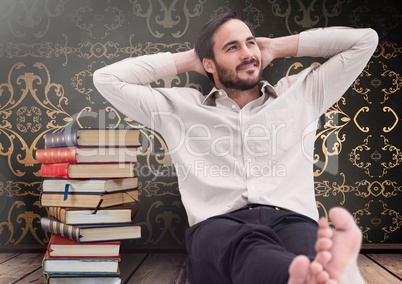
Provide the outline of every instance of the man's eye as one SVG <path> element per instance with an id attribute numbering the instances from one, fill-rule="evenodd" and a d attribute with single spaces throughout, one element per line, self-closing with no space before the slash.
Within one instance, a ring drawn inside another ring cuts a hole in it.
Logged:
<path id="1" fill-rule="evenodd" d="M 228 51 L 231 51 L 236 49 L 236 46 L 232 46 L 228 48 Z"/>

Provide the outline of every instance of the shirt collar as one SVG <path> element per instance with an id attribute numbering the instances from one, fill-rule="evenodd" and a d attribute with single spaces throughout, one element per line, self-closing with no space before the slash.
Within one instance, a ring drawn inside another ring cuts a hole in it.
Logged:
<path id="1" fill-rule="evenodd" d="M 210 105 L 215 105 L 215 101 L 216 95 L 218 92 L 217 88 L 215 87 L 213 87 L 213 88 L 210 92 L 204 99 L 202 103 L 202 105 L 207 105 L 212 106 Z"/>
<path id="2" fill-rule="evenodd" d="M 260 88 L 263 98 L 264 96 L 263 101 L 264 103 L 271 95 L 273 98 L 277 98 L 277 94 L 271 84 L 270 84 L 266 81 L 262 81 L 260 82 L 261 88 Z M 215 101 L 220 91 L 221 92 L 225 92 L 221 90 L 218 90 L 215 86 L 205 98 L 202 103 L 202 105 L 215 106 L 216 102 Z"/>

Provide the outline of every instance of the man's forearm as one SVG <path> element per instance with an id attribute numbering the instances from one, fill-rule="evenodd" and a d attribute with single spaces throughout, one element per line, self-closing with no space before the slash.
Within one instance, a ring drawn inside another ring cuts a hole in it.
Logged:
<path id="1" fill-rule="evenodd" d="M 280 37 L 272 39 L 272 50 L 274 58 L 278 58 L 291 57 L 296 55 L 297 53 L 298 47 L 299 35 L 290 35 L 292 36 L 288 36 Z"/>
<path id="2" fill-rule="evenodd" d="M 178 74 L 186 72 L 193 71 L 203 74 L 205 74 L 205 72 L 202 65 L 200 60 L 194 49 L 186 51 L 172 54 L 174 61 L 176 65 L 177 72 Z"/>
<path id="3" fill-rule="evenodd" d="M 345 27 L 329 27 L 331 28 L 313 29 L 305 31 L 300 34 L 300 41 L 297 56 L 305 56 L 329 58 L 339 53 L 347 51 L 356 52 L 355 58 L 359 61 L 368 59 L 371 55 L 376 46 L 378 41 L 378 37 L 375 31 L 370 29 L 357 29 Z M 364 59 L 359 57 L 364 55 Z"/>
<path id="4" fill-rule="evenodd" d="M 260 48 L 262 56 L 262 60 L 264 65 L 264 68 L 274 60 L 274 59 L 279 58 L 289 57 L 296 56 L 298 48 L 299 35 L 292 35 L 288 36 L 274 38 L 257 38 L 257 42 Z"/>

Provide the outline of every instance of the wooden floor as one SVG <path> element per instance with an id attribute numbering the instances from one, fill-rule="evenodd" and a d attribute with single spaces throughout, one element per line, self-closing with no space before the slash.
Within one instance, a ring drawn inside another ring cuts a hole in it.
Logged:
<path id="1" fill-rule="evenodd" d="M 144 253 L 121 254 L 121 259 L 120 266 L 122 278 L 122 283 L 177 284 L 185 284 L 186 280 L 185 269 L 186 255 L 181 253 L 148 254 Z M 41 263 L 43 253 L 0 253 L 0 284 L 22 283 L 27 284 L 32 284 L 43 283 Z M 377 284 L 402 283 L 402 254 L 361 254 L 359 257 L 359 266 L 366 283 L 373 284 Z"/>

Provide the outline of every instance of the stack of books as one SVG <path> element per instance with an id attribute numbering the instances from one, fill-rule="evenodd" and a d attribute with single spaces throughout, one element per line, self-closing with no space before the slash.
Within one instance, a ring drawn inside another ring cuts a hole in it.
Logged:
<path id="1" fill-rule="evenodd" d="M 49 216 L 42 217 L 41 222 L 42 229 L 51 233 L 48 247 L 43 259 L 43 272 L 46 283 L 121 283 L 121 277 L 119 268 L 120 254 L 120 240 L 141 238 L 141 227 L 133 222 L 133 203 L 138 202 L 138 179 L 134 171 L 134 166 L 137 161 L 137 150 L 140 145 L 139 131 L 134 129 L 77 129 L 57 133 L 47 134 L 45 138 L 45 148 L 37 150 L 35 158 L 41 165 L 41 176 L 45 178 L 42 183 L 40 201 L 42 206 L 47 207 Z"/>

